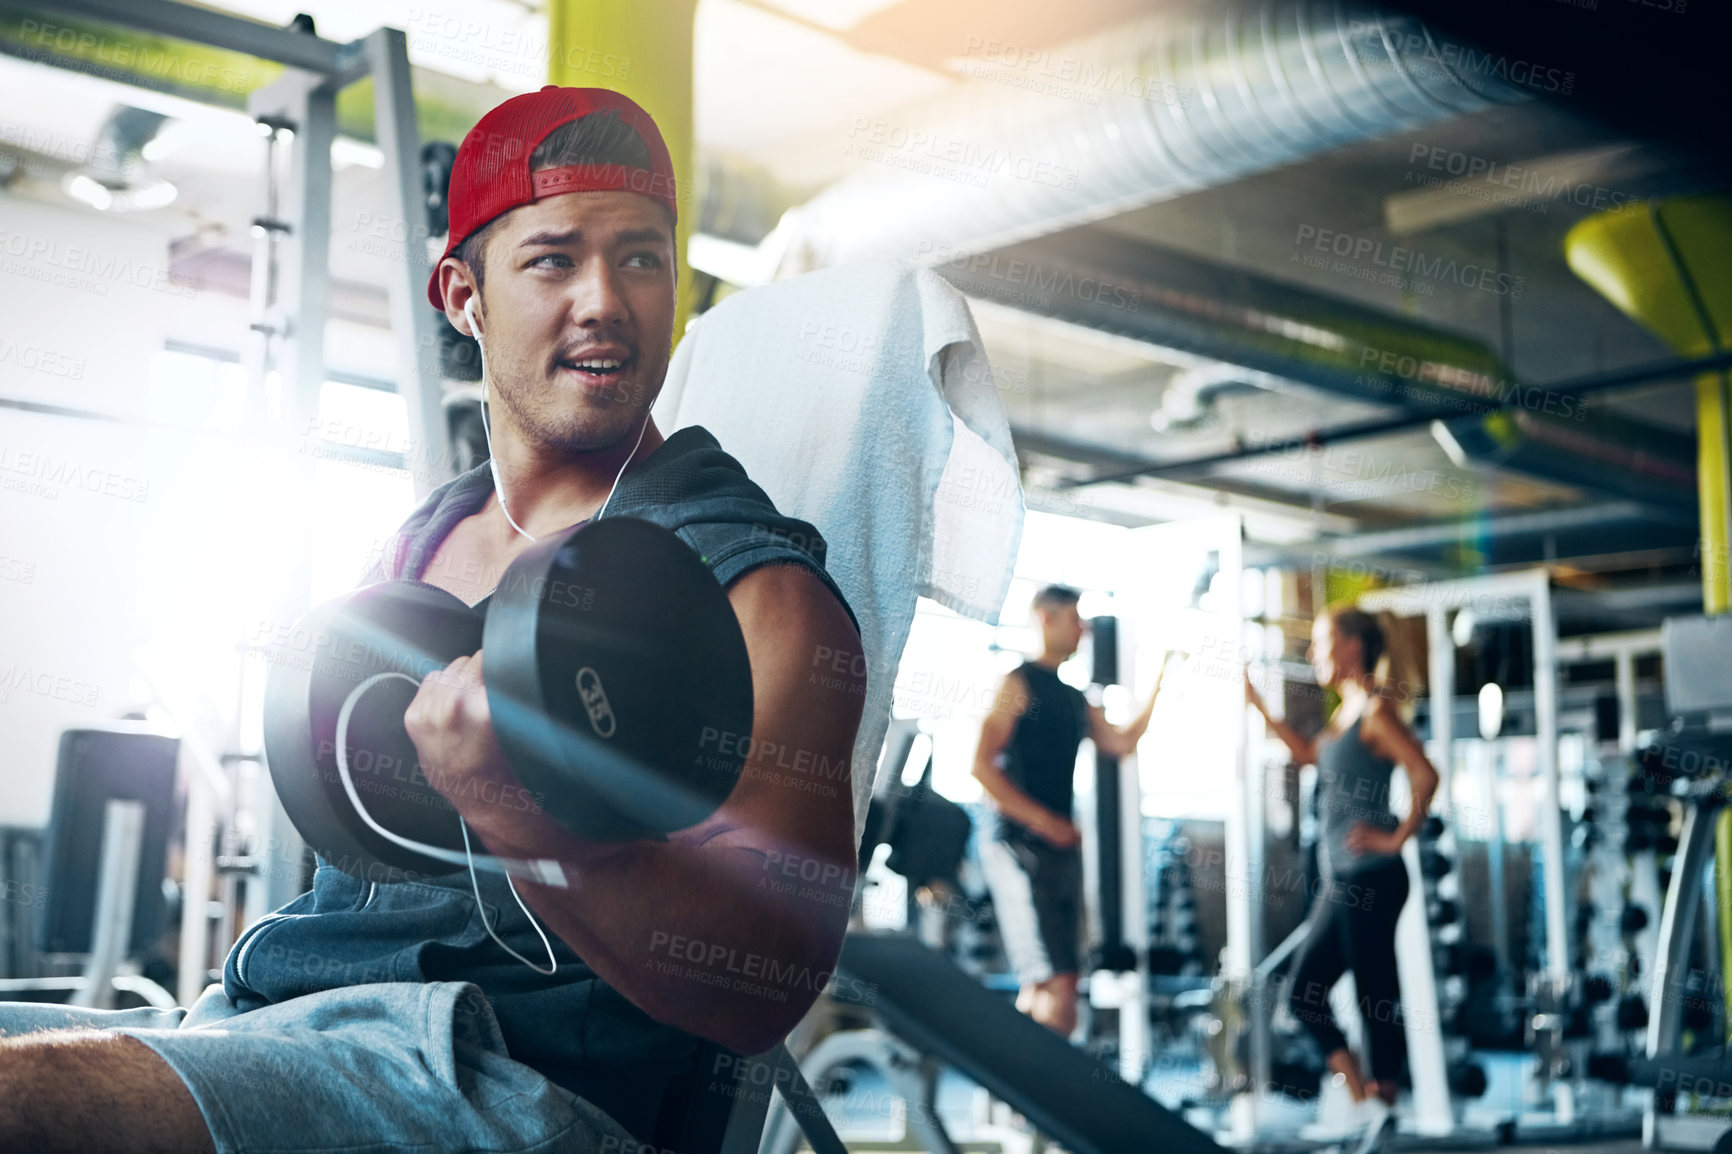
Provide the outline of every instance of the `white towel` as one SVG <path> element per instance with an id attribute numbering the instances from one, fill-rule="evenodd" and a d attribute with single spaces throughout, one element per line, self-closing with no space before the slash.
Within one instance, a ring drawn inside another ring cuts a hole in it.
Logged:
<path id="1" fill-rule="evenodd" d="M 899 261 L 873 260 L 824 270 L 735 294 L 701 317 L 678 345 L 653 415 L 664 434 L 694 423 L 708 429 L 784 513 L 811 522 L 827 540 L 827 566 L 861 624 L 868 665 L 868 695 L 852 762 L 856 837 L 860 836 L 890 713 L 892 690 L 919 596 L 930 598 L 965 616 L 994 624 L 1007 594 L 1021 535 L 1024 504 L 1007 422 L 975 324 L 960 293 L 929 270 Z"/>

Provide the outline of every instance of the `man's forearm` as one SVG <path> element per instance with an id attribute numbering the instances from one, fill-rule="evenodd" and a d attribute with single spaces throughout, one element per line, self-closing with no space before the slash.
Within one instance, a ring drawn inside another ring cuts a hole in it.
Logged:
<path id="1" fill-rule="evenodd" d="M 824 860 L 800 846 L 769 853 L 738 846 L 643 841 L 602 847 L 565 834 L 556 856 L 565 866 L 571 889 L 559 889 L 525 881 L 518 886 L 525 899 L 556 933 L 605 981 L 654 1018 L 746 1053 L 757 1053 L 783 1038 L 828 983 L 846 926 L 856 875 L 853 863 Z"/>
<path id="2" fill-rule="evenodd" d="M 1156 682 L 1142 709 L 1136 717 L 1124 726 L 1112 726 L 1116 748 L 1104 751 L 1121 757 L 1135 754 L 1137 746 L 1149 727 L 1164 677 L 1164 668 L 1157 677 Z"/>

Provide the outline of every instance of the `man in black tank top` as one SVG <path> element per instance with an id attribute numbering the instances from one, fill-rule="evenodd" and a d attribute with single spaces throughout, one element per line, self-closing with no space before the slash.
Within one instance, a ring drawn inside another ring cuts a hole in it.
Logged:
<path id="1" fill-rule="evenodd" d="M 1137 717 L 1125 727 L 1109 724 L 1101 708 L 1088 703 L 1082 693 L 1059 678 L 1057 668 L 1075 653 L 1087 629 L 1077 609 L 1079 591 L 1055 584 L 1039 591 L 1030 610 L 1041 632 L 1041 652 L 1006 675 L 983 726 L 973 768 L 997 811 L 992 829 L 980 849 L 1006 953 L 1021 982 L 1017 1008 L 1065 1036 L 1074 1030 L 1082 911 L 1082 867 L 1079 832 L 1072 819 L 1073 779 L 1077 752 L 1083 737 L 1091 738 L 1100 752 L 1117 756 L 1131 755 L 1149 723 L 1160 681 Z"/>

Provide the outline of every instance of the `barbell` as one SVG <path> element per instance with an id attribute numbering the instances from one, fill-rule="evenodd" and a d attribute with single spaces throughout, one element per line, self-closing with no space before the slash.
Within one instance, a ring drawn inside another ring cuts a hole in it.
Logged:
<path id="1" fill-rule="evenodd" d="M 580 837 L 608 843 L 659 837 L 701 822 L 719 807 L 735 786 L 751 744 L 753 697 L 745 639 L 725 592 L 702 558 L 674 533 L 639 518 L 616 517 L 592 521 L 537 542 L 511 563 L 482 613 L 440 587 L 406 579 L 374 583 L 314 608 L 296 623 L 300 660 L 275 658 L 267 676 L 264 731 L 268 767 L 284 809 L 306 842 L 331 864 L 369 881 L 448 872 L 466 862 L 563 885 L 557 863 L 472 859 L 468 833 L 451 800 L 428 780 L 403 718 L 424 677 L 484 647 L 485 689 L 495 735 L 523 789 L 515 793 L 494 783 L 442 783 L 486 791 L 478 800 L 522 811 L 542 811 Z"/>

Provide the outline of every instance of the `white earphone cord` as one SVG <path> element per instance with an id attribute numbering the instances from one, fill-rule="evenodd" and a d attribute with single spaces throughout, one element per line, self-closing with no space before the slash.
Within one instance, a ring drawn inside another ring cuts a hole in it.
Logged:
<path id="1" fill-rule="evenodd" d="M 464 314 L 469 324 L 471 334 L 476 341 L 481 363 L 482 379 L 482 404 L 481 415 L 488 452 L 489 466 L 502 512 L 514 530 L 532 542 L 538 540 L 521 527 L 512 517 L 507 506 L 505 492 L 491 444 L 490 426 L 487 414 L 489 387 L 484 341 L 474 317 L 474 296 L 465 302 Z M 621 466 L 606 498 L 592 519 L 599 519 L 611 501 L 625 469 L 635 455 L 647 430 L 650 415 L 646 410 L 636 441 Z"/>
<path id="2" fill-rule="evenodd" d="M 473 852 L 466 823 L 458 819 L 466 850 L 463 854 L 408 839 L 382 826 L 370 814 L 362 802 L 348 766 L 346 737 L 349 723 L 356 703 L 365 692 L 385 680 L 401 679 L 418 686 L 421 682 L 406 674 L 394 671 L 377 674 L 363 681 L 349 693 L 339 711 L 334 739 L 336 764 L 341 782 L 356 812 L 373 831 L 392 842 L 438 860 L 467 865 L 479 915 L 488 934 L 501 948 L 538 974 L 549 977 L 557 972 L 557 962 L 546 935 L 516 889 L 511 876 L 516 873 L 558 888 L 570 888 L 561 864 L 552 859 L 522 860 L 481 855 L 479 860 L 483 868 L 506 875 L 508 887 L 547 951 L 550 967 L 543 969 L 520 954 L 501 939 L 487 920 L 476 873 L 477 857 Z"/>

